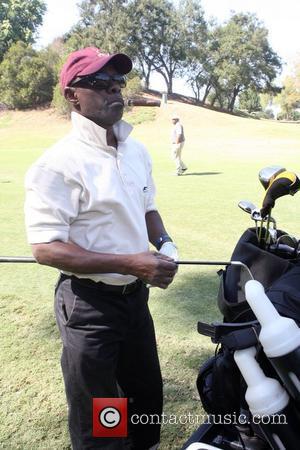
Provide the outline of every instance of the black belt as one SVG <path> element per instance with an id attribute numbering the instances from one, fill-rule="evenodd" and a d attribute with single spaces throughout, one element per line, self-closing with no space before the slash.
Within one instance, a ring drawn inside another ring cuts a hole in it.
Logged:
<path id="1" fill-rule="evenodd" d="M 84 286 L 93 288 L 103 292 L 107 292 L 116 293 L 121 295 L 125 295 L 133 293 L 143 285 L 142 281 L 138 279 L 130 284 L 124 285 L 111 285 L 101 282 L 96 282 L 90 279 L 84 278 L 79 278 L 73 275 L 71 276 L 65 274 L 61 274 L 62 280 L 66 279 L 70 279 L 79 284 Z"/>

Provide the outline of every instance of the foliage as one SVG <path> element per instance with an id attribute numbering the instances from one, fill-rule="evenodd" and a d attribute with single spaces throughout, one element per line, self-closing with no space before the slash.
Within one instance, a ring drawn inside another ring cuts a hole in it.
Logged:
<path id="1" fill-rule="evenodd" d="M 248 13 L 241 13 L 239 14 L 233 14 L 227 23 L 213 28 L 208 35 L 208 57 L 204 64 L 205 72 L 202 81 L 206 83 L 203 101 L 205 101 L 209 93 L 211 102 L 232 111 L 234 107 L 236 100 L 241 93 L 249 88 L 258 92 L 264 92 L 273 91 L 276 89 L 272 84 L 281 66 L 279 58 L 269 45 L 267 37 L 268 33 L 265 27 L 263 27 L 254 14 Z"/>
<path id="2" fill-rule="evenodd" d="M 69 117 L 71 113 L 71 106 L 69 102 L 65 99 L 64 95 L 62 95 L 59 82 L 54 88 L 52 101 L 51 106 L 56 109 L 57 113 L 60 115 Z"/>
<path id="3" fill-rule="evenodd" d="M 146 86 L 148 86 L 151 69 L 154 70 L 162 75 L 166 83 L 168 93 L 172 93 L 174 77 L 185 73 L 188 60 L 189 52 L 196 52 L 197 48 L 201 49 L 203 45 L 199 45 L 202 36 L 206 28 L 203 12 L 199 3 L 193 0 L 183 0 L 177 9 L 172 2 L 165 0 L 139 1 L 135 0 L 131 6 L 133 11 L 135 11 L 133 25 L 134 29 L 130 39 L 133 51 L 136 55 L 146 81 Z"/>
<path id="4" fill-rule="evenodd" d="M 300 112 L 298 111 L 292 110 L 287 118 L 286 112 L 282 112 L 278 114 L 278 120 L 283 120 L 296 121 L 300 121 Z"/>
<path id="5" fill-rule="evenodd" d="M 6 52 L 12 44 L 18 41 L 22 41 L 28 44 L 33 43 L 36 30 L 42 24 L 43 16 L 46 10 L 45 2 L 41 0 L 2 0 L 0 3 L 0 62 L 1 62 Z"/>
<path id="6" fill-rule="evenodd" d="M 260 102 L 261 106 L 263 110 L 267 109 L 269 106 L 269 105 L 273 104 L 274 100 L 275 100 L 276 96 L 273 95 L 275 94 L 269 93 L 261 93 L 259 94 Z"/>
<path id="7" fill-rule="evenodd" d="M 170 0 L 115 0 L 111 1 L 105 0 L 83 0 L 80 5 L 81 14 L 80 21 L 67 37 L 67 46 L 70 51 L 83 46 L 94 45 L 105 51 L 111 52 L 122 51 L 127 52 L 137 63 L 139 69 L 145 81 L 145 86 L 149 87 L 150 74 L 154 70 L 161 74 L 165 80 L 168 92 L 172 93 L 172 85 L 174 77 L 183 73 L 186 68 L 188 52 L 196 49 L 199 45 L 205 25 L 203 11 L 196 0 L 184 0 L 177 9 Z"/>
<path id="8" fill-rule="evenodd" d="M 253 111 L 251 112 L 251 116 L 258 119 L 274 119 L 274 115 L 272 111 L 272 110 L 269 109 L 265 111 Z"/>
<path id="9" fill-rule="evenodd" d="M 211 65 L 210 54 L 213 47 L 213 40 L 211 40 L 212 35 L 209 26 L 204 20 L 203 11 L 200 6 L 199 2 L 187 2 L 186 9 L 182 11 L 182 18 L 185 22 L 185 27 L 192 32 L 187 44 L 187 57 L 186 66 L 183 72 L 187 79 L 187 82 L 193 90 L 196 99 L 200 101 L 200 94 L 203 87 L 209 85 L 210 74 L 212 69 Z M 191 22 L 192 27 L 188 26 Z"/>
<path id="10" fill-rule="evenodd" d="M 138 94 L 142 91 L 141 80 L 137 71 L 133 70 L 128 76 L 127 78 L 127 82 L 126 86 L 122 91 L 123 97 L 125 98 L 129 98 L 134 96 Z"/>
<path id="11" fill-rule="evenodd" d="M 256 90 L 249 88 L 245 90 L 244 90 L 239 97 L 239 107 L 240 109 L 248 111 L 248 112 L 259 111 L 262 109 L 260 101 L 260 98 Z"/>
<path id="12" fill-rule="evenodd" d="M 132 19 L 131 26 L 131 31 L 128 37 L 128 41 L 131 54 L 134 55 L 135 59 L 144 79 L 145 87 L 149 88 L 150 75 L 155 66 L 153 64 L 155 56 L 160 49 L 160 40 L 168 24 L 168 18 L 170 15 L 170 9 L 172 10 L 173 6 L 169 1 L 161 0 L 154 0 L 150 1 L 142 0 L 134 0 L 130 3 L 128 12 Z"/>
<path id="13" fill-rule="evenodd" d="M 70 32 L 66 37 L 68 51 L 73 51 L 79 48 L 89 46 L 95 46 L 109 53 L 124 51 L 126 52 L 128 35 L 130 31 L 130 17 L 127 11 L 127 0 L 84 0 L 79 3 L 80 15 L 80 19 L 78 23 Z"/>
<path id="14" fill-rule="evenodd" d="M 275 94 L 278 90 L 273 83 L 281 67 L 279 56 L 271 49 L 268 40 L 268 31 L 253 13 L 233 13 L 230 19 L 224 24 L 206 23 L 200 1 L 194 0 L 183 0 L 179 2 L 167 0 L 82 0 L 79 4 L 80 18 L 77 24 L 61 39 L 56 40 L 46 49 L 41 52 L 40 57 L 45 60 L 46 67 L 51 69 L 55 85 L 59 70 L 68 53 L 86 46 L 95 46 L 106 52 L 123 52 L 131 56 L 138 70 L 138 76 L 143 79 L 145 88 L 149 87 L 151 74 L 155 71 L 164 78 L 168 93 L 173 92 L 173 78 L 180 76 L 186 78 L 194 93 L 196 99 L 232 111 L 238 98 L 250 112 L 259 107 L 259 99 L 254 97 L 254 92 Z M 286 109 L 294 108 L 290 87 L 287 83 L 282 99 Z M 43 10 L 41 1 L 33 0 L 27 3 L 32 8 L 40 3 L 41 13 L 36 18 L 41 20 Z M 9 5 L 24 4 L 21 0 L 10 0 Z M 60 99 L 55 91 L 54 105 L 60 104 Z M 27 7 L 26 15 L 32 10 Z M 32 34 L 27 39 L 33 39 Z"/>
<path id="15" fill-rule="evenodd" d="M 300 63 L 298 60 L 294 67 L 293 73 L 285 78 L 284 83 L 284 88 L 279 96 L 279 103 L 281 107 L 283 115 L 286 118 L 284 119 L 297 120 L 292 118 L 295 116 L 295 109 L 300 107 Z"/>
<path id="16" fill-rule="evenodd" d="M 45 104 L 50 101 L 52 97 L 53 85 L 54 81 L 52 72 L 40 54 L 24 43 L 19 42 L 12 45 L 6 53 L 4 58 L 0 66 L 0 81 L 1 101 L 13 108 L 18 108 L 23 109 Z"/>
<path id="17" fill-rule="evenodd" d="M 67 54 L 65 46 L 61 38 L 56 38 L 53 42 L 44 49 L 41 50 L 40 53 L 44 60 L 47 66 L 51 68 L 54 77 L 56 82 L 58 81 L 58 77 L 62 66 L 65 61 Z"/>

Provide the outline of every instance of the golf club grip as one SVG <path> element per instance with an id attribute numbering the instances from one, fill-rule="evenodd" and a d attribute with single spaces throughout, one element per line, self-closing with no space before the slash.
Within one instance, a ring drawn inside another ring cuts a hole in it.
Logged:
<path id="1" fill-rule="evenodd" d="M 126 103 L 127 103 L 127 106 L 146 106 L 155 107 L 159 107 L 161 103 L 159 100 L 154 100 L 136 99 L 128 99 Z"/>

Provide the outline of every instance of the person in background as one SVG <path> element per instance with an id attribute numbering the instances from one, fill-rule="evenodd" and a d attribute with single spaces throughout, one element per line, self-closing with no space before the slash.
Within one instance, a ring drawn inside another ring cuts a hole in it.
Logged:
<path id="1" fill-rule="evenodd" d="M 27 172 L 25 183 L 26 188 L 25 217 L 28 240 L 31 245 L 33 254 L 38 263 L 57 268 L 60 272 L 55 292 L 55 313 L 63 344 L 61 361 L 69 412 L 68 417 L 72 448 L 76 450 L 95 449 L 120 450 L 127 448 L 135 450 L 157 449 L 160 438 L 160 423 L 142 424 L 130 420 L 131 416 L 139 417 L 145 414 L 161 416 L 162 410 L 162 380 L 157 350 L 153 322 L 148 306 L 149 284 L 166 290 L 178 270 L 174 259 L 178 258 L 176 247 L 166 230 L 155 204 L 155 189 L 152 177 L 152 164 L 146 148 L 130 136 L 133 127 L 122 120 L 124 105 L 122 90 L 126 84 L 126 74 L 132 70 L 132 60 L 125 54 L 106 54 L 92 46 L 71 53 L 61 71 L 60 80 L 62 93 L 72 107 L 72 131 L 41 156 Z M 105 398 L 128 397 L 129 438 L 93 436 L 93 398 Z M 156 247 L 157 251 L 149 251 L 149 241 Z"/>
<path id="2" fill-rule="evenodd" d="M 178 115 L 174 114 L 172 117 L 173 128 L 172 131 L 172 151 L 176 166 L 176 175 L 180 176 L 188 169 L 181 158 L 182 150 L 184 146 L 185 141 L 184 130 Z"/>

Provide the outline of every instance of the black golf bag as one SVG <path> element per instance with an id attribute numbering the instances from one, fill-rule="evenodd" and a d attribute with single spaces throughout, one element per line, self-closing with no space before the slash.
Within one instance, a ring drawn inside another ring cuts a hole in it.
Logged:
<path id="1" fill-rule="evenodd" d="M 202 322 L 197 323 L 199 333 L 210 337 L 217 346 L 216 354 L 201 366 L 197 380 L 197 386 L 202 405 L 208 416 L 206 423 L 199 427 L 182 448 L 192 450 L 218 449 L 271 450 L 292 450 L 300 448 L 300 405 L 291 398 L 289 404 L 292 409 L 287 423 L 279 425 L 287 442 L 276 440 L 273 432 L 266 433 L 264 427 L 254 421 L 245 398 L 247 386 L 233 356 L 235 351 L 255 347 L 257 352 L 256 359 L 266 376 L 277 380 L 283 384 L 271 363 L 265 354 L 258 339 L 260 325 L 245 298 L 244 286 L 249 279 L 249 273 L 241 266 L 231 265 L 218 272 L 220 279 L 218 298 L 218 306 L 224 317 L 223 322 L 216 322 L 210 325 Z M 291 318 L 300 326 L 300 259 L 295 255 L 285 254 L 284 249 L 273 253 L 259 247 L 255 229 L 249 228 L 241 237 L 231 257 L 231 261 L 241 261 L 249 268 L 255 280 L 261 282 L 268 296 L 280 315 Z M 278 231 L 279 235 L 285 232 Z"/>

